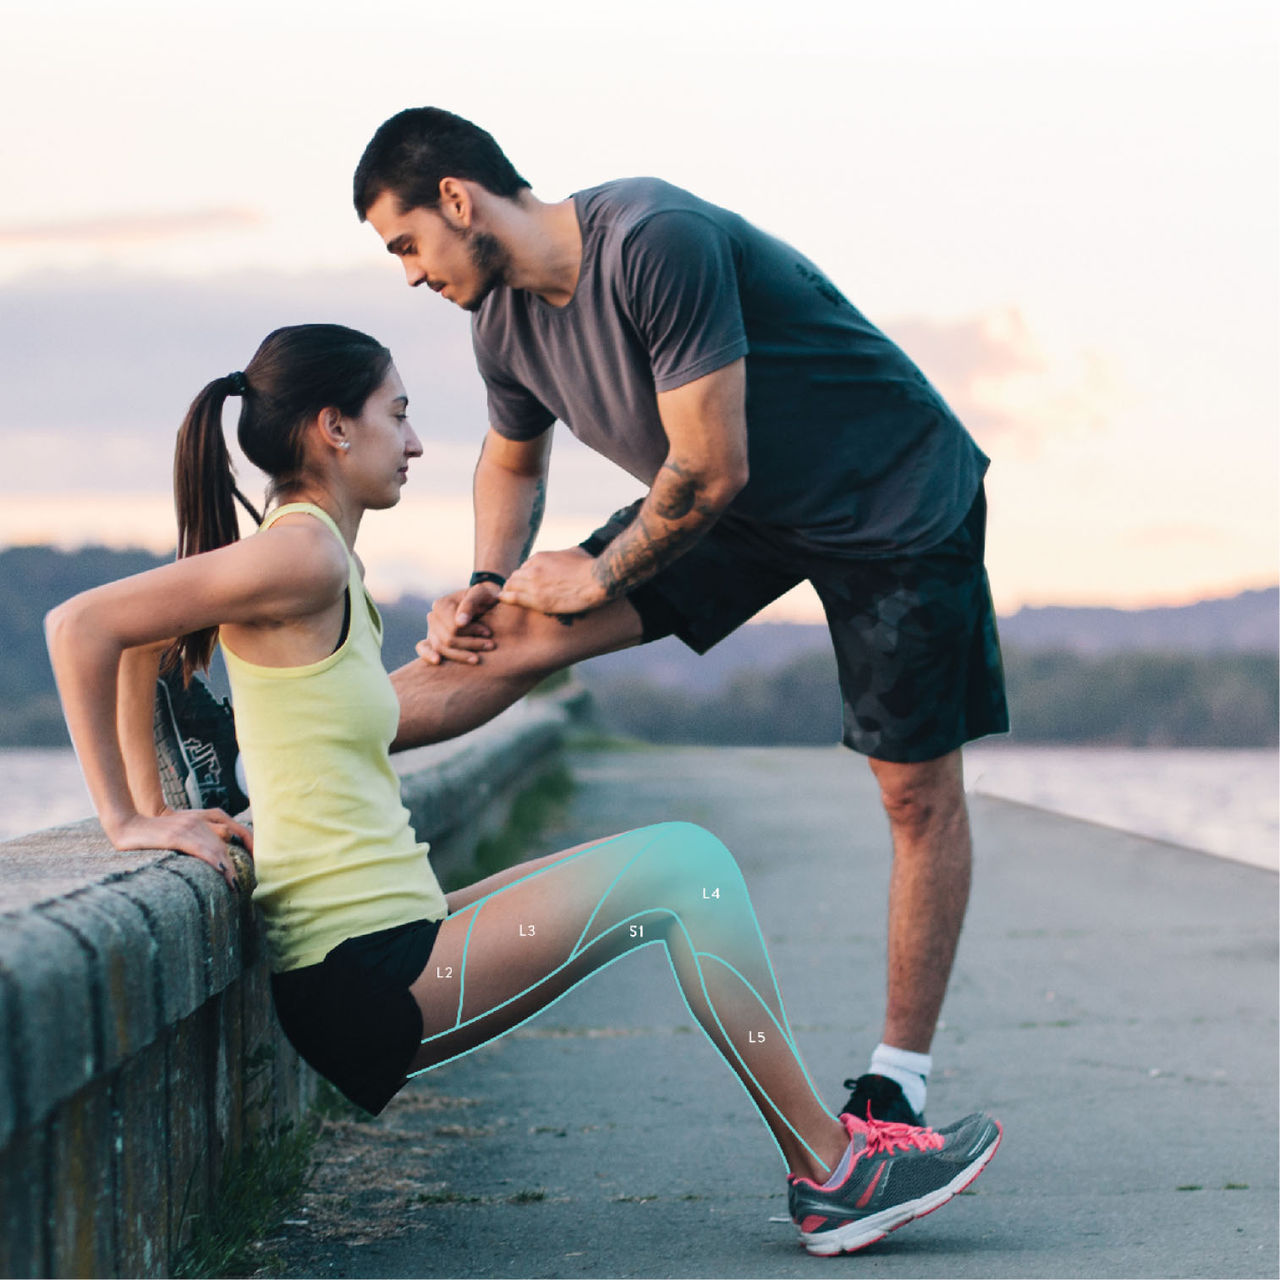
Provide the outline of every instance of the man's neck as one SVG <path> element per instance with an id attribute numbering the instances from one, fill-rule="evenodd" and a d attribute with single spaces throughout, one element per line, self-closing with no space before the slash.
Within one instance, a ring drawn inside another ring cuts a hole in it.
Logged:
<path id="1" fill-rule="evenodd" d="M 563 307 L 572 299 L 577 286 L 582 261 L 582 234 L 573 197 L 554 204 L 543 203 L 525 189 L 515 201 L 495 200 L 489 211 L 489 220 L 508 253 L 506 282 L 510 287 L 535 293 L 551 306 Z"/>

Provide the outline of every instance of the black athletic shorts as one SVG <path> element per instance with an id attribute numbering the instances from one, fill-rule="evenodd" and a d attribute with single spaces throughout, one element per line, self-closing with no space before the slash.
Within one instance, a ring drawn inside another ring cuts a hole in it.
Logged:
<path id="1" fill-rule="evenodd" d="M 873 758 L 897 763 L 935 760 L 974 738 L 1008 731 L 1008 717 L 995 615 L 984 565 L 986 503 L 981 487 L 965 519 L 944 541 L 922 553 L 898 557 L 857 559 L 839 558 L 788 545 L 766 526 L 727 513 L 688 552 L 627 596 L 641 617 L 645 642 L 672 634 L 702 654 L 800 581 L 810 580 L 822 602 L 837 657 L 846 745 Z M 633 521 L 641 502 L 622 509 L 580 545 L 594 556 Z"/>
<path id="2" fill-rule="evenodd" d="M 408 989 L 425 968 L 443 921 L 422 920 L 346 940 L 331 950 L 320 963 L 271 975 L 273 1000 L 283 1031 L 300 1056 L 351 1100 L 373 1114 L 379 1113 L 402 1086 L 422 1038 L 421 1014 Z"/>

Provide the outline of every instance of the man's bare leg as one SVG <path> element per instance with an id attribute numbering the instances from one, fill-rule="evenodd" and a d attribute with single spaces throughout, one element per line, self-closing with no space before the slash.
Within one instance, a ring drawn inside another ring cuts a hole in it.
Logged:
<path id="1" fill-rule="evenodd" d="M 968 901 L 971 875 L 971 841 L 963 783 L 961 751 L 957 750 L 934 761 L 906 764 L 870 760 L 891 826 L 894 855 L 889 898 L 887 1007 L 882 1041 L 897 1048 L 928 1054 L 952 967 Z"/>
<path id="2" fill-rule="evenodd" d="M 500 603 L 484 614 L 484 624 L 491 628 L 496 647 L 481 654 L 479 664 L 449 661 L 434 665 L 418 658 L 391 674 L 392 682 L 400 701 L 401 717 L 393 752 L 451 738 L 485 723 L 517 700 L 548 675 L 587 658 L 641 643 L 643 627 L 638 613 L 626 599 L 619 599 L 564 624 L 551 616 Z"/>

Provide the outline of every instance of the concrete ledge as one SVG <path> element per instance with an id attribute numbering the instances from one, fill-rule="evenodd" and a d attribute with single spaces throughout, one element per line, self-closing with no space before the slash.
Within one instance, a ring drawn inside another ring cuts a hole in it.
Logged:
<path id="1" fill-rule="evenodd" d="M 456 872 L 469 867 L 471 855 L 479 839 L 502 825 L 515 793 L 556 760 L 568 726 L 585 721 L 590 713 L 590 695 L 580 686 L 572 684 L 557 694 L 526 699 L 492 721 L 455 742 L 420 748 L 392 758 L 402 778 L 402 796 L 416 830 L 432 843 L 431 861 L 442 885 Z"/>
<path id="2" fill-rule="evenodd" d="M 95 819 L 0 842 L 0 1275 L 166 1275 L 195 1215 L 208 1205 L 225 1162 L 250 1137 L 300 1118 L 310 1104 L 316 1080 L 281 1035 L 271 1010 L 263 935 L 246 888 L 233 897 L 213 870 L 194 858 L 161 851 L 122 854 L 111 848 Z M 505 818 L 506 798 L 557 753 L 581 693 L 523 702 L 474 735 L 397 757 L 405 801 L 419 836 L 455 861 L 466 855 L 464 835 Z M 251 885 L 251 864 L 241 856 L 242 884 Z"/>

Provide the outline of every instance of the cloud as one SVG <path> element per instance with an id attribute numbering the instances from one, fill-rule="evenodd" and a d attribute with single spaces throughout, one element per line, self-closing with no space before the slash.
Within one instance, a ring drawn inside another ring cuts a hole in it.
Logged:
<path id="1" fill-rule="evenodd" d="M 0 248 L 39 246 L 70 242 L 81 244 L 87 242 L 103 246 L 235 231 L 261 225 L 265 220 L 261 212 L 250 208 L 225 207 L 163 214 L 132 214 L 86 218 L 35 224 L 0 226 Z"/>
<path id="2" fill-rule="evenodd" d="M 1038 442 L 1048 435 L 1106 428 L 1119 398 L 1119 379 L 1109 362 L 1097 351 L 1050 356 L 1033 336 L 1020 310 L 1011 307 L 949 322 L 911 316 L 886 324 L 884 329 L 916 361 L 977 439 L 1035 452 Z"/>
<path id="3" fill-rule="evenodd" d="M 167 513 L 175 432 L 193 396 L 212 378 L 244 366 L 263 337 L 278 325 L 333 320 L 370 332 L 391 348 L 409 393 L 411 417 L 426 451 L 412 473 L 412 493 L 436 498 L 468 495 L 487 420 L 484 393 L 472 356 L 468 316 L 423 290 L 410 290 L 389 258 L 368 269 L 328 270 L 307 273 L 253 272 L 189 279 L 117 271 L 83 277 L 77 273 L 41 271 L 10 282 L 0 294 L 0 421 L 0 507 L 51 493 L 158 494 Z M 559 431 L 547 512 L 605 514 L 641 493 L 638 482 Z M 248 494 L 260 492 L 260 476 L 245 463 L 240 473 Z M 224 419 L 234 449 L 234 409 Z"/>
<path id="4" fill-rule="evenodd" d="M 7 282 L 0 295 L 0 444 L 16 465 L 0 469 L 0 489 L 47 489 L 49 477 L 19 473 L 24 461 L 42 470 L 50 463 L 84 468 L 86 455 L 103 468 L 102 487 L 135 488 L 138 480 L 111 475 L 155 451 L 166 463 L 173 436 L 191 399 L 209 380 L 245 365 L 264 336 L 281 325 L 318 321 L 339 321 L 373 334 L 391 348 L 410 394 L 415 425 L 423 437 L 479 445 L 486 423 L 483 389 L 472 358 L 467 315 L 432 295 L 409 290 L 388 259 L 385 270 L 328 270 L 303 273 L 244 271 L 216 277 L 178 278 L 118 270 L 91 272 L 41 270 Z"/>
<path id="5" fill-rule="evenodd" d="M 942 321 L 916 317 L 890 323 L 885 329 L 909 352 L 919 352 L 932 378 L 953 388 L 964 388 L 984 379 L 1001 379 L 1044 370 L 1044 359 L 1028 330 L 1025 320 L 1015 307 L 958 320 Z"/>
<path id="6" fill-rule="evenodd" d="M 390 261 L 364 268 L 296 272 L 244 270 L 219 276 L 177 277 L 120 268 L 89 271 L 41 269 L 8 282 L 0 295 L 0 442 L 8 464 L 0 470 L 0 493 L 37 492 L 51 488 L 168 489 L 172 438 L 189 402 L 210 379 L 244 365 L 264 335 L 280 325 L 319 320 L 343 322 L 372 333 L 392 349 L 411 396 L 414 424 L 428 445 L 457 447 L 458 458 L 437 457 L 433 471 L 450 473 L 447 489 L 472 466 L 487 420 L 483 390 L 472 356 L 467 315 L 433 296 L 407 288 Z M 1035 340 L 1019 311 L 1008 309 L 954 321 L 910 317 L 887 326 L 983 443 L 1034 456 L 1047 433 L 1062 436 L 1105 423 L 1114 399 L 1104 364 L 1090 358 L 1052 359 Z M 556 479 L 563 478 L 569 439 L 561 433 Z"/>

